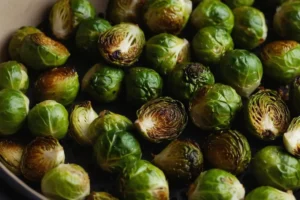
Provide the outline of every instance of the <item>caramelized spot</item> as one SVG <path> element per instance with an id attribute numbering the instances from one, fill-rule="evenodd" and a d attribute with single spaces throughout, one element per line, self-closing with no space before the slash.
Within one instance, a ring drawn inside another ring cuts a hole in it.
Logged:
<path id="1" fill-rule="evenodd" d="M 69 54 L 68 50 L 65 46 L 58 42 L 48 37 L 43 33 L 35 33 L 30 35 L 31 40 L 38 45 L 46 46 L 50 47 L 54 49 L 59 53 L 65 54 Z"/>
<path id="2" fill-rule="evenodd" d="M 265 46 L 262 52 L 262 56 L 264 60 L 268 60 L 270 56 L 274 55 L 279 56 L 283 55 L 284 54 L 298 46 L 298 44 L 296 41 L 286 40 L 284 41 L 275 41 L 270 43 Z"/>

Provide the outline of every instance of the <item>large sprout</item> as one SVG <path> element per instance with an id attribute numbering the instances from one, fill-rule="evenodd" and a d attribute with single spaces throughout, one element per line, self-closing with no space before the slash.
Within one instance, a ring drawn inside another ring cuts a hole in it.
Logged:
<path id="1" fill-rule="evenodd" d="M 289 153 L 297 157 L 300 157 L 300 121 L 300 117 L 297 117 L 293 118 L 286 132 L 284 133 L 283 138 L 283 142 L 286 149 Z"/>
<path id="2" fill-rule="evenodd" d="M 275 200 L 273 199 L 280 200 L 297 200 L 291 191 L 285 192 L 269 186 L 262 186 L 253 190 L 249 193 L 247 195 L 245 199 L 246 200 Z"/>

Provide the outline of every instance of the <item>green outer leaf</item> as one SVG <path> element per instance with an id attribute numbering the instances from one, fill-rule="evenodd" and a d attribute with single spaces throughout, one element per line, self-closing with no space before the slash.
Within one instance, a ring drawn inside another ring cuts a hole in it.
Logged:
<path id="1" fill-rule="evenodd" d="M 223 0 L 225 4 L 226 4 L 232 9 L 243 6 L 252 6 L 255 1 L 256 0 Z"/>
<path id="2" fill-rule="evenodd" d="M 74 28 L 78 26 L 80 22 L 84 20 L 85 19 L 94 18 L 96 15 L 96 11 L 94 7 L 90 2 L 89 0 L 70 0 L 70 5 L 73 13 L 73 26 Z"/>
<path id="3" fill-rule="evenodd" d="M 293 192 L 284 192 L 272 187 L 268 186 L 262 186 L 253 190 L 246 196 L 245 200 L 275 200 L 273 199 L 280 200 L 296 200 L 296 199 L 292 193 Z"/>

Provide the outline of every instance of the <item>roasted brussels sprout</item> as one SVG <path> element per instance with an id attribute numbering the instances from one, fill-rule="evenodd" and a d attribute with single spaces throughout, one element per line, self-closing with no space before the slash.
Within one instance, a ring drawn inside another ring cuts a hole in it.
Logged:
<path id="1" fill-rule="evenodd" d="M 205 66 L 200 63 L 194 63 L 189 62 L 185 63 L 179 64 L 169 73 L 168 80 L 168 90 L 171 95 L 175 98 L 184 102 L 188 102 L 194 93 L 194 92 L 205 85 L 211 85 L 215 83 L 214 75 L 212 73 L 209 68 Z"/>
<path id="2" fill-rule="evenodd" d="M 210 199 L 235 200 L 239 200 L 244 199 L 245 194 L 245 190 L 243 186 L 235 176 L 223 170 L 217 169 L 211 169 L 201 173 L 196 180 L 190 187 L 188 193 L 188 200 Z"/>
<path id="3" fill-rule="evenodd" d="M 28 125 L 29 129 L 33 135 L 38 136 L 52 136 L 58 139 L 62 139 L 66 134 L 68 130 L 69 123 L 68 116 L 68 112 L 62 104 L 60 104 L 53 100 L 47 100 L 35 105 L 29 112 L 28 117 Z"/>
<path id="4" fill-rule="evenodd" d="M 238 7 L 247 6 L 252 6 L 255 0 L 223 0 L 223 2 L 229 6 L 229 7 L 233 9 Z"/>
<path id="5" fill-rule="evenodd" d="M 90 182 L 89 177 L 87 173 L 83 168 L 78 165 L 74 164 L 62 164 L 54 168 L 46 173 L 42 180 L 41 185 L 41 189 L 43 194 L 47 197 L 51 199 L 70 199 L 83 200 L 89 195 L 90 191 Z"/>
<path id="6" fill-rule="evenodd" d="M 90 125 L 88 129 L 88 135 L 91 137 L 95 138 L 99 136 L 99 135 L 106 134 L 110 132 L 129 131 L 133 130 L 133 124 L 131 120 L 124 116 L 119 114 L 114 113 L 108 110 L 102 110 L 99 115 Z"/>
<path id="7" fill-rule="evenodd" d="M 292 110 L 296 115 L 300 115 L 300 103 L 299 105 L 300 99 L 300 76 L 299 76 L 295 78 L 291 84 L 290 92 L 287 94 L 289 94 L 289 98 L 292 106 L 293 106 L 293 110 Z"/>
<path id="8" fill-rule="evenodd" d="M 203 153 L 205 158 L 209 162 L 212 167 L 222 169 L 232 173 L 238 175 L 245 171 L 249 164 L 251 160 L 251 152 L 249 144 L 246 137 L 237 131 L 235 130 L 227 130 L 209 135 L 204 145 Z"/>
<path id="9" fill-rule="evenodd" d="M 63 65 L 67 60 L 69 58 L 70 54 L 68 50 L 65 46 L 58 42 L 53 40 L 42 33 L 31 34 L 26 36 L 23 41 L 20 51 L 21 60 L 27 66 L 37 70 L 41 70 L 55 67 Z"/>
<path id="10" fill-rule="evenodd" d="M 232 87 L 225 85 L 217 83 L 218 84 L 204 86 L 197 91 L 195 93 L 190 102 L 189 109 L 192 120 L 195 125 L 200 128 L 204 130 L 220 130 L 229 128 L 238 111 L 242 108 L 242 103 L 241 98 Z"/>
<path id="11" fill-rule="evenodd" d="M 148 101 L 156 98 L 161 96 L 163 87 L 163 81 L 159 74 L 155 71 L 155 70 L 143 67 L 135 67 L 130 69 L 129 69 L 127 75 L 126 73 L 125 77 L 126 97 L 128 102 L 136 106 L 140 106 Z"/>
<path id="12" fill-rule="evenodd" d="M 84 19 L 94 18 L 96 14 L 95 8 L 93 6 L 88 0 L 58 0 L 53 6 L 50 13 L 49 18 L 52 33 L 56 38 L 64 40 L 69 38 L 81 21 L 86 20 Z"/>
<path id="13" fill-rule="evenodd" d="M 293 118 L 287 130 L 288 131 L 284 133 L 283 138 L 283 142 L 286 149 L 289 153 L 297 157 L 300 157 L 300 121 L 300 117 L 296 117 L 294 118 Z"/>
<path id="14" fill-rule="evenodd" d="M 66 106 L 72 103 L 75 99 L 79 91 L 79 80 L 78 75 L 74 67 L 61 67 L 59 68 L 55 68 L 44 73 L 40 75 L 35 83 L 34 87 L 34 91 L 36 99 L 40 102 L 46 100 L 54 100 L 63 105 Z"/>
<path id="15" fill-rule="evenodd" d="M 141 159 L 142 154 L 141 149 L 139 143 L 131 133 L 125 131 L 111 132 L 107 132 L 100 135 L 97 140 L 94 146 L 94 153 L 96 157 L 98 165 L 104 170 L 110 172 L 120 172 L 128 163 Z"/>
<path id="16" fill-rule="evenodd" d="M 9 43 L 9 45 L 8 49 L 10 57 L 12 60 L 21 61 L 20 53 L 20 49 L 22 45 L 22 43 L 25 37 L 28 35 L 36 33 L 40 33 L 42 32 L 38 29 L 34 27 L 30 26 L 25 26 L 20 28 L 13 34 L 13 35 Z"/>
<path id="17" fill-rule="evenodd" d="M 107 30 L 111 28 L 111 24 L 106 20 L 101 18 L 92 18 L 90 19 L 84 20 L 84 21 L 80 23 L 79 27 L 76 33 L 76 37 L 75 39 L 77 48 L 84 52 L 91 53 L 96 56 L 98 52 L 98 43 L 99 35 Z"/>
<path id="18" fill-rule="evenodd" d="M 176 36 L 169 34 L 165 33 L 161 33 L 150 38 L 147 42 L 145 48 L 145 56 L 146 60 L 150 67 L 151 67 L 159 73 L 164 76 L 169 74 L 169 72 L 173 70 L 177 63 L 181 63 L 186 62 L 190 60 L 190 56 L 189 43 L 186 39 L 182 39 Z"/>
<path id="19" fill-rule="evenodd" d="M 261 62 L 259 58 L 254 54 L 246 50 L 236 49 L 235 50 L 229 51 L 225 54 L 225 56 L 221 59 L 221 63 L 219 67 L 219 72 L 220 76 L 224 83 L 229 85 L 233 87 L 240 96 L 245 97 L 249 97 L 257 88 L 261 83 L 263 75 L 263 67 Z"/>
<path id="20" fill-rule="evenodd" d="M 203 1 L 198 4 L 198 5 L 193 11 L 191 15 L 191 22 L 194 27 L 198 29 L 200 29 L 209 26 L 216 26 L 221 27 L 225 29 L 229 32 L 231 32 L 233 28 L 234 24 L 234 16 L 232 12 L 228 6 L 220 1 L 221 0 L 203 0 Z"/>
<path id="21" fill-rule="evenodd" d="M 114 197 L 110 194 L 105 192 L 92 192 L 87 198 L 86 200 L 118 200 L 118 199 Z"/>
<path id="22" fill-rule="evenodd" d="M 0 161 L 3 165 L 13 173 L 16 175 L 21 175 L 21 167 L 20 169 L 22 154 L 23 156 L 24 146 L 19 143 L 15 142 L 11 140 L 0 140 Z"/>
<path id="23" fill-rule="evenodd" d="M 263 49 L 261 56 L 264 68 L 264 72 L 269 76 L 275 80 L 284 83 L 290 83 L 295 77 L 300 75 L 300 44 L 294 41 L 275 41 L 266 45 Z"/>
<path id="24" fill-rule="evenodd" d="M 186 183 L 192 181 L 199 175 L 203 168 L 203 156 L 201 150 L 198 145 L 198 144 L 193 141 L 189 140 L 176 140 L 172 142 L 164 149 L 159 154 L 154 157 L 153 163 L 162 170 L 163 170 L 166 175 L 168 179 L 172 180 Z"/>
<path id="25" fill-rule="evenodd" d="M 0 136 L 1 136 L 11 135 L 17 132 L 22 126 L 26 118 L 29 111 L 29 100 L 21 91 L 12 89 L 4 89 L 0 91 Z"/>
<path id="26" fill-rule="evenodd" d="M 265 140 L 274 140 L 279 137 L 283 135 L 283 133 L 287 130 L 290 120 L 290 114 L 289 110 L 287 106 L 276 91 L 265 89 L 267 90 L 262 90 L 256 93 L 250 97 L 244 107 L 245 111 L 245 117 L 246 127 L 250 133 L 260 139 Z"/>
<path id="27" fill-rule="evenodd" d="M 129 23 L 123 23 L 116 25 L 104 32 L 100 34 L 98 42 L 98 48 L 102 57 L 109 63 L 118 66 L 122 67 L 126 67 L 130 66 L 136 62 L 141 54 L 146 41 L 145 40 L 145 36 L 143 32 L 137 25 Z"/>
<path id="28" fill-rule="evenodd" d="M 34 181 L 40 181 L 47 172 L 52 169 L 65 162 L 65 155 L 63 147 L 60 144 L 57 139 L 51 137 L 38 137 L 28 144 L 25 149 L 22 157 L 21 164 L 21 171 L 24 177 L 29 180 Z"/>
<path id="29" fill-rule="evenodd" d="M 137 112 L 137 120 L 135 121 L 135 125 L 142 136 L 148 140 L 152 142 L 156 142 L 157 143 L 166 140 L 171 140 L 177 138 L 182 132 L 186 126 L 188 119 L 187 113 L 186 113 L 184 105 L 179 101 L 173 99 L 169 97 L 160 97 L 149 101 L 140 108 Z"/>
<path id="30" fill-rule="evenodd" d="M 98 115 L 93 109 L 90 101 L 85 101 L 83 102 L 78 104 L 74 106 L 70 115 L 69 124 L 70 122 L 69 132 L 70 136 L 78 143 L 82 145 L 91 145 L 94 143 L 95 139 L 95 135 L 91 135 L 89 132 L 89 128 L 91 124 L 98 116 Z"/>
<path id="31" fill-rule="evenodd" d="M 122 69 L 111 67 L 105 64 L 96 64 L 86 73 L 82 81 L 82 90 L 87 92 L 90 95 L 96 100 L 100 102 L 104 102 L 107 103 L 116 100 L 119 95 L 122 83 L 124 77 L 124 73 Z"/>
<path id="32" fill-rule="evenodd" d="M 124 200 L 139 200 L 143 199 L 152 200 L 169 200 L 169 188 L 168 183 L 163 172 L 158 168 L 151 164 L 147 161 L 143 160 L 138 160 L 131 163 L 124 168 L 120 177 L 120 181 L 119 181 L 121 193 Z"/>
<path id="33" fill-rule="evenodd" d="M 225 53 L 225 52 L 233 49 L 234 45 L 231 37 L 229 33 L 224 28 L 210 26 L 200 29 L 194 37 L 192 43 L 193 50 L 195 55 L 195 59 L 199 61 L 210 65 L 214 65 L 219 64 L 221 58 Z"/>
<path id="34" fill-rule="evenodd" d="M 192 11 L 192 0 L 147 0 L 145 6 L 144 19 L 145 23 L 148 27 L 153 33 L 165 33 L 163 32 L 170 33 L 176 35 L 180 33 L 187 23 L 189 18 Z"/>
<path id="35" fill-rule="evenodd" d="M 259 184 L 264 185 L 271 186 L 281 190 L 296 190 L 300 188 L 300 178 L 299 180 L 300 172 L 300 160 L 287 153 L 284 148 L 277 146 L 267 146 L 258 152 L 254 157 L 252 163 L 252 171 Z"/>
<path id="36" fill-rule="evenodd" d="M 0 90 L 7 88 L 19 90 L 23 92 L 25 94 L 27 90 L 29 85 L 29 80 L 26 67 L 22 64 L 16 61 L 9 61 L 0 64 Z"/>
<path id="37" fill-rule="evenodd" d="M 245 200 L 275 200 L 273 199 L 280 200 L 296 200 L 296 199 L 291 191 L 285 192 L 279 190 L 275 188 L 268 186 L 262 186 L 253 190 L 246 196 Z"/>

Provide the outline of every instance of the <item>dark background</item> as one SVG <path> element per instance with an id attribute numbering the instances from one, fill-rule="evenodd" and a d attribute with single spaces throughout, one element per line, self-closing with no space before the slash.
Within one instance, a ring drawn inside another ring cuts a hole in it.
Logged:
<path id="1" fill-rule="evenodd" d="M 15 190 L 10 187 L 3 179 L 0 179 L 0 200 L 17 200 L 21 199 L 24 200 L 29 200 L 29 199 L 25 197 L 20 194 Z"/>

